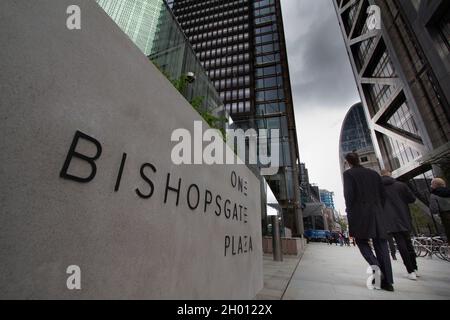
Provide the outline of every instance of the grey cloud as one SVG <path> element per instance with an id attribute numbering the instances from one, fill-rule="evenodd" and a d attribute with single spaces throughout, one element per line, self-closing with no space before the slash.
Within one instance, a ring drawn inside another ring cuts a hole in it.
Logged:
<path id="1" fill-rule="evenodd" d="M 335 12 L 331 0 L 284 0 L 283 5 L 284 20 L 290 68 L 292 89 L 297 113 L 312 108 L 349 108 L 352 103 L 356 102 L 359 98 Z"/>
<path id="2" fill-rule="evenodd" d="M 301 161 L 306 162 L 310 175 L 311 180 L 319 184 L 319 186 L 336 192 L 336 207 L 344 213 L 345 209 L 339 163 L 338 142 L 341 124 L 347 111 L 351 105 L 360 100 L 332 2 L 332 0 L 281 0 L 282 4 L 290 70 L 292 89 L 294 96 L 294 102 Z"/>

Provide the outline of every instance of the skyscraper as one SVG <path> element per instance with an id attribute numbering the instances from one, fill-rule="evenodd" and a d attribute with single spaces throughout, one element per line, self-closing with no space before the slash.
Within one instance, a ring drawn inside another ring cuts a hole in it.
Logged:
<path id="1" fill-rule="evenodd" d="M 275 175 L 265 177 L 282 207 L 284 225 L 292 230 L 295 235 L 303 234 L 298 173 L 299 155 L 291 89 L 282 18 L 280 0 L 232 0 L 228 1 L 208 0 L 171 0 L 169 4 L 220 95 L 224 101 L 225 107 L 232 117 L 235 124 L 241 129 L 280 129 L 280 171 Z"/>
<path id="2" fill-rule="evenodd" d="M 437 175 L 443 175 L 449 178 L 450 158 L 450 59 L 450 2 L 446 0 L 333 0 L 341 29 L 362 101 L 371 129 L 375 151 L 382 167 L 391 170 L 395 177 L 407 182 L 416 189 L 416 193 L 426 204 L 430 178 Z"/>
<path id="3" fill-rule="evenodd" d="M 215 115 L 224 116 L 224 110 L 222 101 L 195 54 L 190 43 L 164 0 L 95 0 L 100 6 L 145 55 L 149 57 L 156 66 L 171 80 L 177 80 L 189 73 L 195 76 L 195 80 L 185 87 L 182 93 L 189 102 L 198 97 L 202 97 L 202 107 Z"/>
<path id="4" fill-rule="evenodd" d="M 152 48 L 160 14 L 163 4 L 163 0 L 136 0 L 132 1 L 114 0 L 97 0 L 97 2 L 105 11 L 147 56 L 152 53 Z"/>
<path id="5" fill-rule="evenodd" d="M 349 168 L 345 161 L 345 154 L 352 152 L 357 152 L 360 157 L 361 165 L 379 172 L 380 168 L 374 149 L 369 127 L 366 118 L 363 107 L 361 103 L 357 103 L 350 108 L 343 122 L 341 131 L 340 140 L 339 157 L 340 155 L 341 175 L 347 169 Z"/>
<path id="6" fill-rule="evenodd" d="M 331 192 L 327 190 L 321 189 L 320 192 L 320 199 L 322 203 L 324 203 L 327 208 L 335 209 L 334 202 L 334 192 Z"/>

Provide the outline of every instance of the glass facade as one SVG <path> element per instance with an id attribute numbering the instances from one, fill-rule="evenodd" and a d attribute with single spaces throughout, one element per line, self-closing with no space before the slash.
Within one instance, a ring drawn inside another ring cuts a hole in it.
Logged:
<path id="1" fill-rule="evenodd" d="M 225 108 L 236 123 L 237 119 L 236 114 L 250 113 L 252 108 L 251 97 L 251 88 L 253 81 L 251 69 L 252 43 L 250 36 L 249 16 L 250 12 L 249 2 L 245 0 L 223 2 L 213 1 L 174 1 L 173 10 L 206 71 L 225 104 Z"/>
<path id="2" fill-rule="evenodd" d="M 117 0 L 97 0 L 97 2 L 105 11 L 142 51 L 148 56 L 152 52 L 152 48 L 160 13 L 163 0 L 152 0 L 154 1 L 142 0 L 127 1 Z"/>
<path id="3" fill-rule="evenodd" d="M 369 92 L 371 103 L 373 109 L 373 113 L 377 112 L 382 108 L 392 95 L 395 90 L 395 86 L 388 85 L 377 83 L 378 84 L 369 85 Z M 388 52 L 383 52 L 371 75 L 372 78 L 391 78 L 396 77 L 395 71 L 387 53 Z"/>
<path id="4" fill-rule="evenodd" d="M 210 81 L 181 28 L 164 0 L 97 0 L 97 2 L 105 11 L 129 37 L 153 62 L 169 79 L 176 80 L 190 72 L 194 74 L 195 82 L 188 84 L 182 93 L 189 102 L 197 98 L 202 98 L 202 106 L 216 115 L 221 116 L 225 115 L 221 98 Z"/>
<path id="5" fill-rule="evenodd" d="M 341 157 L 346 154 L 355 151 L 368 148 L 373 148 L 372 140 L 370 134 L 370 129 L 369 129 L 362 104 L 357 104 L 351 108 L 344 121 L 342 128 L 340 141 Z"/>
<path id="6" fill-rule="evenodd" d="M 364 107 L 372 132 L 374 149 L 382 167 L 393 172 L 393 177 L 408 183 L 424 205 L 416 205 L 416 212 L 429 217 L 429 213 L 422 209 L 428 205 L 430 182 L 434 175 L 450 179 L 450 165 L 449 161 L 450 145 L 449 83 L 446 79 L 449 70 L 448 63 L 450 52 L 450 9 L 448 0 L 414 0 L 410 1 L 394 0 L 333 0 L 339 23 Z M 369 31 L 366 21 L 368 17 L 367 8 L 371 5 L 377 5 L 380 9 L 383 28 Z M 361 9 L 354 11 L 355 6 Z"/>
<path id="7" fill-rule="evenodd" d="M 397 1 L 375 3 L 381 8 L 383 23 L 393 26 L 383 31 L 371 30 L 372 36 L 360 41 L 352 41 L 360 35 L 365 35 L 369 32 L 367 24 L 367 7 L 375 2 L 365 0 L 350 1 L 346 0 L 334 0 L 349 55 L 356 73 L 362 75 L 357 81 L 360 92 L 364 96 L 365 106 L 370 116 L 376 138 L 376 146 L 386 168 L 402 175 L 402 179 L 412 179 L 420 166 L 424 167 L 422 171 L 430 171 L 429 166 L 420 164 L 420 159 L 426 157 L 438 145 L 446 144 L 446 138 L 445 109 L 440 107 L 445 103 L 444 97 L 446 91 L 440 91 L 439 84 L 430 67 L 432 63 L 437 63 L 438 59 L 430 62 L 421 50 L 420 41 L 414 34 L 411 28 L 416 28 L 420 22 L 417 17 L 430 17 L 430 21 L 421 29 L 429 31 L 430 40 L 434 40 L 439 45 L 434 48 L 428 46 L 425 50 L 431 55 L 437 53 L 436 58 L 447 59 L 450 40 L 449 6 L 438 0 L 434 9 L 428 6 L 421 5 L 419 0 L 413 2 L 412 7 L 416 12 L 407 11 L 408 4 Z M 355 6 L 360 7 L 359 16 L 355 17 Z M 356 147 L 343 141 L 344 148 Z M 435 141 L 431 144 L 425 141 L 424 137 Z M 407 23 L 408 18 L 416 23 Z M 390 46 L 393 41 L 397 46 Z M 425 99 L 415 99 L 420 96 Z M 409 67 L 405 73 L 405 66 Z M 391 36 L 395 37 L 388 41 Z"/>
<path id="8" fill-rule="evenodd" d="M 367 39 L 362 41 L 361 42 L 357 47 L 357 61 L 356 59 L 358 70 L 360 71 L 366 62 L 369 54 L 374 49 L 375 41 L 375 37 L 371 37 Z M 368 26 L 369 25 L 365 24 L 360 35 L 364 35 L 369 32 Z"/>
<path id="9" fill-rule="evenodd" d="M 172 0 L 173 11 L 207 73 L 224 102 L 225 108 L 232 117 L 236 127 L 244 129 L 280 129 L 280 135 L 280 159 L 281 167 L 277 175 L 265 177 L 283 209 L 283 213 L 292 215 L 300 205 L 300 199 L 298 181 L 298 152 L 289 75 L 285 45 L 280 0 L 232 0 L 228 1 L 208 0 L 203 1 L 187 0 Z M 266 148 L 270 150 L 269 140 Z"/>
<path id="10" fill-rule="evenodd" d="M 421 153 L 408 146 L 404 143 L 397 140 L 389 136 L 383 135 L 383 143 L 386 150 L 388 154 L 388 165 L 393 169 L 391 170 L 396 170 L 408 164 L 421 157 L 422 155 Z"/>
<path id="11" fill-rule="evenodd" d="M 345 22 L 345 26 L 347 33 L 348 34 L 349 34 L 353 25 L 354 21 L 356 17 L 358 7 L 360 3 L 359 4 L 359 0 L 356 0 L 350 7 L 347 11 L 346 16 Z"/>
<path id="12" fill-rule="evenodd" d="M 356 152 L 359 154 L 361 163 L 364 167 L 369 168 L 378 172 L 380 168 L 377 156 L 376 156 L 370 131 L 362 103 L 358 103 L 351 107 L 344 120 L 343 123 L 340 136 L 340 156 L 341 174 L 349 168 L 347 163 L 345 161 L 345 155 L 351 152 Z"/>
<path id="13" fill-rule="evenodd" d="M 300 174 L 299 179 L 301 190 L 301 196 L 303 206 L 306 202 L 311 202 L 311 197 L 310 192 L 311 194 L 310 188 L 310 184 L 308 170 L 305 164 L 304 163 L 300 163 L 299 168 L 299 172 Z"/>
<path id="14" fill-rule="evenodd" d="M 320 199 L 322 203 L 324 203 L 327 208 L 335 209 L 334 202 L 334 193 L 327 190 L 320 190 Z"/>
<path id="15" fill-rule="evenodd" d="M 394 128 L 410 134 L 415 136 L 420 140 L 420 133 L 417 126 L 412 113 L 406 103 L 402 103 L 400 107 L 397 110 L 387 122 L 390 125 Z"/>

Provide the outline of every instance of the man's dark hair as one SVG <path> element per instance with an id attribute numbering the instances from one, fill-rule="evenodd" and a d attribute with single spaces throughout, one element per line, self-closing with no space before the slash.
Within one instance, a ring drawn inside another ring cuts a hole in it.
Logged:
<path id="1" fill-rule="evenodd" d="M 360 160 L 359 155 L 355 152 L 354 152 L 347 154 L 345 157 L 346 161 L 352 166 L 359 166 L 360 164 Z"/>

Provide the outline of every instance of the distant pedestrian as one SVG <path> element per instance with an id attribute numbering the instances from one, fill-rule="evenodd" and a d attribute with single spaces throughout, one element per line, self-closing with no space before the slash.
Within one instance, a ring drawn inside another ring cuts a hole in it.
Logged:
<path id="1" fill-rule="evenodd" d="M 346 234 L 345 232 L 344 237 L 344 242 L 346 246 L 350 246 L 350 240 L 347 232 Z"/>
<path id="2" fill-rule="evenodd" d="M 446 187 L 446 183 L 442 178 L 437 178 L 432 180 L 431 187 L 432 190 L 430 198 L 430 212 L 434 215 L 439 215 L 443 225 L 444 226 L 447 239 L 447 242 L 450 242 L 450 189 Z"/>
<path id="3" fill-rule="evenodd" d="M 333 239 L 331 234 L 327 234 L 326 238 L 327 242 L 328 245 L 332 245 L 332 243 Z"/>
<path id="4" fill-rule="evenodd" d="M 416 198 L 407 185 L 392 178 L 391 176 L 391 172 L 387 170 L 381 170 L 382 180 L 386 190 L 386 200 L 384 208 L 385 213 L 388 219 L 388 231 L 390 236 L 394 238 L 398 249 L 408 273 L 408 279 L 413 280 L 417 280 L 417 272 L 418 268 L 414 249 L 411 238 L 412 226 L 412 221 L 409 204 L 416 202 Z"/>
<path id="5" fill-rule="evenodd" d="M 381 289 L 389 291 L 394 291 L 393 284 L 393 276 L 391 262 L 389 255 L 386 225 L 385 225 L 383 208 L 385 200 L 385 190 L 380 175 L 374 171 L 363 167 L 361 167 L 358 153 L 351 153 L 346 155 L 346 160 L 351 168 L 343 173 L 344 182 L 344 192 L 349 229 L 350 235 L 354 237 L 362 255 L 370 266 L 378 266 L 382 273 Z M 369 242 L 371 238 L 376 255 L 372 252 Z"/>

